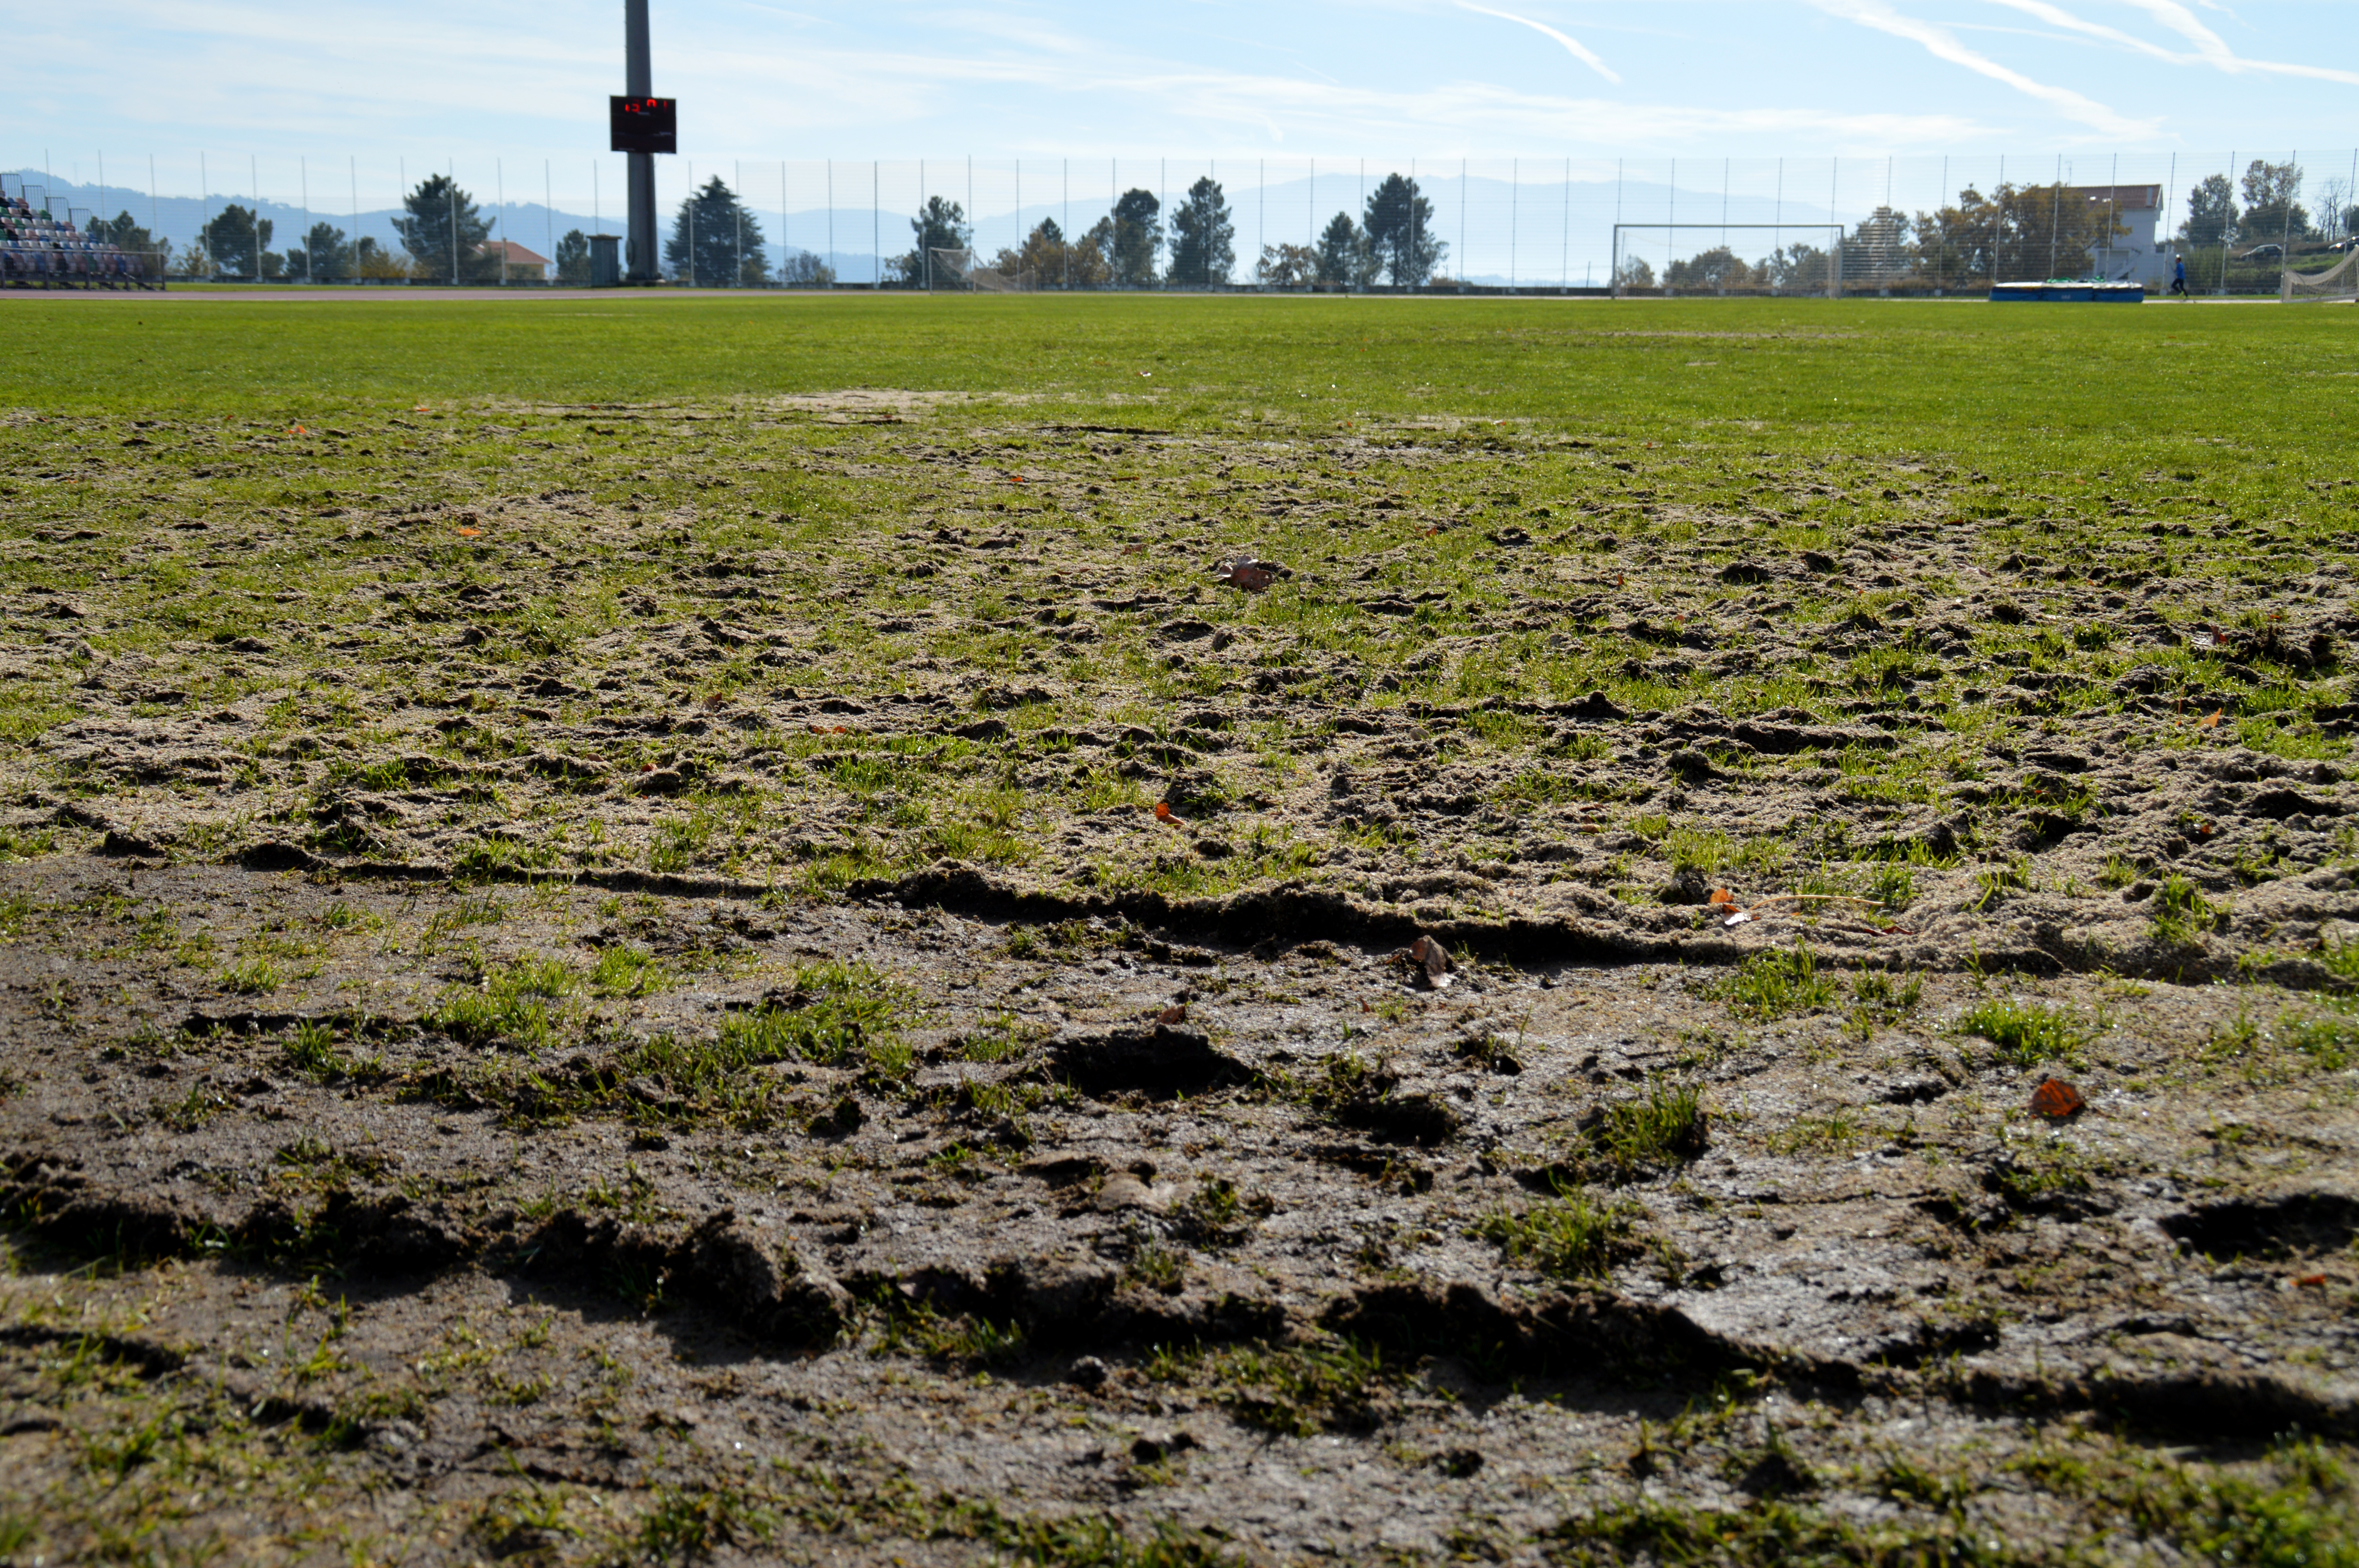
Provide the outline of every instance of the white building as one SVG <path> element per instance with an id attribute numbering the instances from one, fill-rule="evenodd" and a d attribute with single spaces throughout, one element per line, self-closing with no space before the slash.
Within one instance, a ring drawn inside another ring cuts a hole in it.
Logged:
<path id="1" fill-rule="evenodd" d="M 2114 225 L 2126 231 L 2090 250 L 2091 265 L 2096 275 L 2111 280 L 2141 282 L 2158 288 L 2169 284 L 2175 253 L 2163 223 L 2163 188 L 2158 185 L 2065 187 L 2067 199 L 2079 199 L 2103 214 L 2110 212 Z"/>

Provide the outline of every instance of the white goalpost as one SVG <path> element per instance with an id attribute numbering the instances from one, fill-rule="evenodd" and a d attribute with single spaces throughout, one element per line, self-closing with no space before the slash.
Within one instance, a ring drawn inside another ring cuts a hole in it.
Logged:
<path id="1" fill-rule="evenodd" d="M 1036 289 L 1034 275 L 1028 271 L 1011 276 L 979 264 L 972 248 L 929 247 L 926 284 L 929 291 L 943 289 L 977 292 L 1030 292 Z"/>
<path id="2" fill-rule="evenodd" d="M 2303 274 L 2287 268 L 2281 275 L 2280 302 L 2359 303 L 2359 250 L 2354 250 L 2323 272 Z"/>

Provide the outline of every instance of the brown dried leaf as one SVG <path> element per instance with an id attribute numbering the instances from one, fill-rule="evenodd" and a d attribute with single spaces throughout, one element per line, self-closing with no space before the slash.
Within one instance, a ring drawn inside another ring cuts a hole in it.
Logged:
<path id="1" fill-rule="evenodd" d="M 1410 960 L 1420 968 L 1423 979 L 1429 988 L 1436 989 L 1446 989 L 1451 982 L 1451 962 L 1443 944 L 1430 935 L 1420 935 L 1408 950 Z"/>
<path id="2" fill-rule="evenodd" d="M 1175 1003 L 1161 1010 L 1156 1016 L 1157 1023 L 1167 1026 L 1175 1025 L 1184 1022 L 1187 1017 L 1187 1010 L 1184 1004 Z"/>
<path id="3" fill-rule="evenodd" d="M 2085 1109 L 2085 1101 L 2077 1087 L 2065 1081 L 2049 1076 L 2034 1090 L 2029 1106 L 2036 1114 L 2054 1119 L 2067 1119 Z"/>

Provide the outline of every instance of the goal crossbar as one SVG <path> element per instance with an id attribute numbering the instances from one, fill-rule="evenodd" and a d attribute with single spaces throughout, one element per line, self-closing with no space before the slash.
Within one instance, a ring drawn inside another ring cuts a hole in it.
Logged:
<path id="1" fill-rule="evenodd" d="M 1847 228 L 1840 222 L 1615 222 L 1612 227 L 1613 269 L 1609 276 L 1613 297 L 1622 297 L 1622 262 L 1625 232 L 1642 234 L 1695 232 L 1727 233 L 1741 232 L 1789 232 L 1832 235 L 1834 242 L 1826 247 L 1829 258 L 1826 297 L 1840 297 L 1842 239 Z"/>

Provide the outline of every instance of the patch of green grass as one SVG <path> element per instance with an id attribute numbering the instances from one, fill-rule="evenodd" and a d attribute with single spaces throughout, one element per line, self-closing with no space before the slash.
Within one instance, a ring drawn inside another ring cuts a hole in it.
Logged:
<path id="1" fill-rule="evenodd" d="M 675 977 L 645 950 L 626 943 L 602 948 L 586 979 L 592 993 L 603 997 L 641 998 L 658 993 L 675 983 Z"/>
<path id="2" fill-rule="evenodd" d="M 2277 1033 L 2287 1044 L 2308 1058 L 2316 1071 L 2332 1073 L 2345 1071 L 2359 1056 L 2359 1022 L 2343 1015 L 2305 1016 L 2288 1014 L 2278 1021 Z"/>
<path id="3" fill-rule="evenodd" d="M 1742 1016 L 1763 1022 L 1797 1013 L 1821 1011 L 1834 1004 L 1838 993 L 1832 979 L 1819 972 L 1814 952 L 1799 942 L 1791 949 L 1772 949 L 1749 957 L 1732 976 L 1714 988 L 1711 993 L 1729 1002 Z"/>
<path id="4" fill-rule="evenodd" d="M 1864 1131 L 1859 1119 L 1847 1109 L 1837 1109 L 1823 1116 L 1798 1118 L 1785 1128 L 1770 1134 L 1767 1141 L 1773 1153 L 1811 1152 L 1836 1155 L 1847 1153 L 1859 1141 Z"/>
<path id="5" fill-rule="evenodd" d="M 1386 1364 L 1378 1346 L 1346 1337 L 1324 1337 L 1307 1344 L 1274 1348 L 1249 1346 L 1223 1348 L 1199 1358 L 1167 1358 L 1158 1365 L 1166 1376 L 1184 1371 L 1214 1384 L 1221 1402 L 1241 1424 L 1282 1436 L 1312 1437 L 1325 1432 L 1362 1432 L 1377 1425 L 1402 1374 Z"/>
<path id="6" fill-rule="evenodd" d="M 2072 1062 L 2092 1033 L 2086 1025 L 2064 1011 L 2007 999 L 1990 999 L 1973 1005 L 1958 1022 L 1959 1032 L 1983 1037 L 1992 1042 L 1996 1061 L 2025 1068 L 2059 1061 Z"/>
<path id="7" fill-rule="evenodd" d="M 1984 1185 L 2017 1207 L 2036 1208 L 2049 1199 L 2087 1193 L 2093 1184 L 2087 1162 L 2078 1152 L 2062 1142 L 2041 1139 L 2012 1144 L 1985 1172 Z"/>
<path id="8" fill-rule="evenodd" d="M 226 968 L 215 977 L 215 983 L 221 989 L 235 995 L 259 995 L 277 989 L 285 981 L 282 973 L 267 957 L 256 957 Z"/>
<path id="9" fill-rule="evenodd" d="M 768 1062 L 800 1060 L 824 1065 L 863 1064 L 871 1073 L 897 1083 L 914 1069 L 914 1061 L 900 1031 L 914 1004 L 908 991 L 869 963 L 831 961 L 799 968 L 785 1000 L 755 1011 L 733 1014 L 723 1022 L 718 1045 L 731 1069 Z"/>
<path id="10" fill-rule="evenodd" d="M 485 971 L 475 984 L 456 984 L 444 991 L 421 1022 L 469 1044 L 500 1044 L 516 1049 L 537 1050 L 550 1044 L 569 1018 L 566 1000 L 577 989 L 580 977 L 555 959 L 522 958 Z"/>
<path id="11" fill-rule="evenodd" d="M 1608 1103 L 1589 1135 L 1591 1142 L 1616 1167 L 1625 1172 L 1699 1158 L 1707 1147 L 1709 1120 L 1699 1085 L 1656 1080 L 1637 1098 Z"/>
<path id="12" fill-rule="evenodd" d="M 53 852 L 58 836 L 53 828 L 0 828 L 0 860 L 28 860 Z"/>
<path id="13" fill-rule="evenodd" d="M 2194 883 L 2180 874 L 2167 875 L 2153 894 L 2153 913 L 2148 929 L 2157 945 L 2173 949 L 2201 946 L 2208 935 L 2226 924 L 2226 911 L 2205 898 Z"/>
<path id="14" fill-rule="evenodd" d="M 1605 1276 L 1614 1265 L 1640 1250 L 1631 1238 L 1637 1211 L 1634 1206 L 1597 1200 L 1579 1188 L 1560 1187 L 1557 1196 L 1516 1208 L 1498 1207 L 1484 1217 L 1470 1234 L 1496 1243 L 1510 1260 L 1554 1277 L 1567 1280 Z"/>

